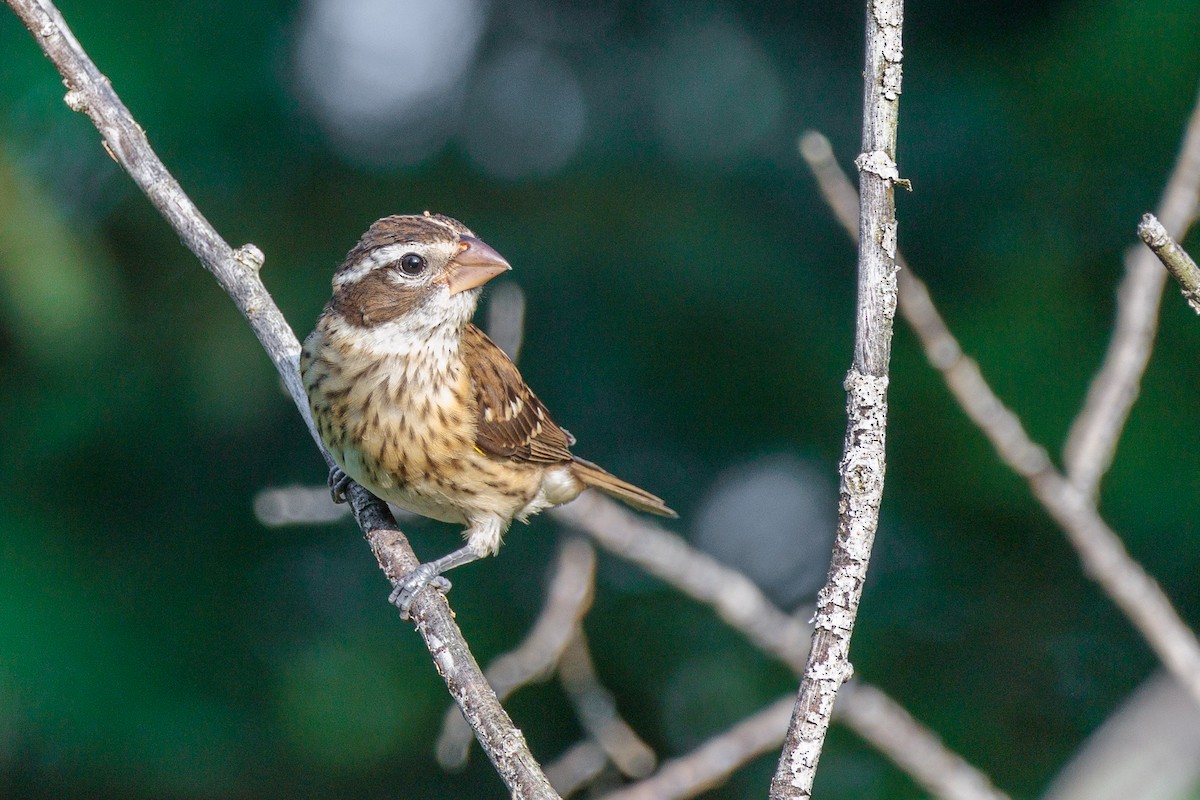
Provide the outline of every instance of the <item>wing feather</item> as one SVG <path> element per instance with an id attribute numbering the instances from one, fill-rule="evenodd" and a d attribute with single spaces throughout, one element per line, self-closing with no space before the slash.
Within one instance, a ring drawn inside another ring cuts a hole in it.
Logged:
<path id="1" fill-rule="evenodd" d="M 547 463 L 570 462 L 573 458 L 568 448 L 574 439 L 552 420 L 547 409 L 522 379 L 516 367 L 504 352 L 474 325 L 469 324 L 462 340 L 466 362 L 469 366 L 472 390 L 477 407 L 478 426 L 476 436 L 476 446 L 488 454 L 525 461 Z"/>

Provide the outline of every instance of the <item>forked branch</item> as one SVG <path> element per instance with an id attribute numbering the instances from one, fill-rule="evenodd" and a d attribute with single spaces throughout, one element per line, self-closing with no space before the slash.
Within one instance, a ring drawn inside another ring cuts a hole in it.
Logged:
<path id="1" fill-rule="evenodd" d="M 956 401 L 990 441 L 1003 462 L 1028 482 L 1034 495 L 1060 527 L 1078 554 L 1085 571 L 1117 604 L 1184 687 L 1200 702 L 1200 643 L 1155 580 L 1128 553 L 1121 540 L 1100 515 L 1093 498 L 1055 469 L 1045 450 L 1027 434 L 1019 417 L 1002 403 L 983 376 L 978 364 L 966 355 L 938 311 L 927 288 L 900 256 L 900 311 L 919 338 L 931 365 L 940 371 Z M 817 179 L 823 196 L 849 235 L 856 235 L 856 213 L 853 186 L 835 161 L 827 139 L 812 132 L 801 140 L 801 152 Z"/>
<path id="2" fill-rule="evenodd" d="M 1063 452 L 1066 473 L 1071 482 L 1088 496 L 1096 497 L 1102 477 L 1111 465 L 1120 436 L 1139 391 L 1139 386 L 1152 352 L 1165 276 L 1153 257 L 1143 249 L 1138 248 L 1126 256 L 1126 274 L 1118 290 L 1116 323 L 1102 365 L 1089 386 L 1084 406 L 1073 422 Z M 1169 234 L 1180 240 L 1195 220 L 1200 200 L 1200 102 L 1198 98 L 1189 119 L 1179 154 L 1161 199 L 1157 214 Z"/>

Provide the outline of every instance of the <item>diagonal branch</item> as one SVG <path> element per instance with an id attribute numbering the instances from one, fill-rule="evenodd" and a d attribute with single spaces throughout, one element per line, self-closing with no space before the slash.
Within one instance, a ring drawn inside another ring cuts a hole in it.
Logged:
<path id="1" fill-rule="evenodd" d="M 749 578 L 690 545 L 682 538 L 604 496 L 588 493 L 566 506 L 548 512 L 563 523 L 590 536 L 599 545 L 667 583 L 698 602 L 709 606 L 731 627 L 747 637 L 757 647 L 799 673 L 806 664 L 812 629 L 802 621 L 810 612 L 786 613 L 774 606 Z M 898 703 L 876 687 L 856 680 L 841 691 L 834 717 L 893 761 L 932 796 L 945 800 L 1003 800 L 1008 797 L 994 787 L 988 778 L 943 744 L 936 734 L 912 718 Z M 545 770 L 555 788 L 565 797 L 596 778 L 611 760 L 597 741 L 589 737 L 569 749 Z M 311 521 L 294 509 L 282 515 L 263 515 L 275 525 Z M 286 498 L 277 495 L 297 490 L 264 490 L 255 506 L 275 504 Z M 326 489 L 303 489 L 304 503 L 317 494 L 326 505 L 331 506 Z M 637 753 L 636 734 L 630 732 L 626 750 L 632 754 Z M 313 519 L 324 522 L 328 509 L 321 508 Z"/>
<path id="2" fill-rule="evenodd" d="M 882 753 L 888 756 L 934 796 L 948 800 L 1009 800 L 988 779 L 947 748 L 881 690 L 853 680 L 843 687 L 835 714 L 836 719 L 847 723 Z M 666 762 L 661 770 L 651 777 L 605 796 L 602 800 L 661 800 L 692 797 L 725 781 L 732 772 L 754 758 L 777 747 L 783 740 L 793 701 L 789 695 L 747 717 L 686 755 Z"/>
<path id="3" fill-rule="evenodd" d="M 1093 499 L 1054 468 L 1044 448 L 1030 438 L 1018 417 L 1001 402 L 983 377 L 977 363 L 965 355 L 934 304 L 926 286 L 900 258 L 900 311 L 917 335 L 931 364 L 942 373 L 944 380 L 963 410 L 988 438 L 1003 462 L 1028 482 L 1034 495 L 1058 524 L 1076 550 L 1086 573 L 1115 601 L 1178 680 L 1200 703 L 1200 644 L 1160 587 L 1127 552 L 1118 536 L 1101 517 Z M 845 229 L 854 237 L 856 214 L 853 186 L 838 166 L 825 137 L 811 132 L 801 140 L 801 152 L 816 176 L 823 196 Z"/>
<path id="4" fill-rule="evenodd" d="M 314 429 L 298 370 L 300 344 L 262 282 L 258 272 L 264 256 L 253 244 L 234 250 L 219 235 L 192 202 L 153 151 L 144 133 L 105 78 L 86 54 L 50 0 L 6 0 L 62 76 L 67 87 L 66 102 L 72 109 L 86 114 L 100 132 L 105 149 L 120 164 L 238 307 L 271 359 L 328 464 L 332 462 Z M 437 668 L 514 798 L 557 798 L 525 742 L 487 684 L 455 622 L 444 596 L 436 592 L 423 592 L 412 609 L 416 627 L 430 651 Z M 357 485 L 349 494 L 352 510 L 384 572 L 394 584 L 420 563 L 385 505 Z"/>
<path id="5" fill-rule="evenodd" d="M 584 739 L 572 746 L 546 767 L 547 776 L 560 794 L 566 798 L 592 783 L 604 773 L 609 764 L 609 758 L 601 746 L 590 738 Z"/>
<path id="6" fill-rule="evenodd" d="M 1090 385 L 1084 405 L 1071 427 L 1063 452 L 1067 475 L 1072 483 L 1087 495 L 1094 497 L 1104 474 L 1111 465 L 1120 435 L 1139 391 L 1139 385 L 1152 351 L 1165 275 L 1153 255 L 1141 247 L 1126 256 L 1126 274 L 1118 291 L 1117 316 L 1112 337 L 1101 368 Z M 1181 150 L 1160 202 L 1157 214 L 1168 233 L 1180 240 L 1196 219 L 1200 200 L 1200 102 L 1199 98 L 1188 122 Z"/>

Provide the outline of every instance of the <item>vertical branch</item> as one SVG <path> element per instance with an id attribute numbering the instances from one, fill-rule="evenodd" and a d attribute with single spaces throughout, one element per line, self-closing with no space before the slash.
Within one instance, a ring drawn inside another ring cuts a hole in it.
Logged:
<path id="1" fill-rule="evenodd" d="M 866 59 L 864 97 L 863 151 L 857 160 L 861 188 L 857 316 L 854 363 L 846 380 L 848 420 L 842 463 L 837 533 L 829 576 L 818 597 L 813 643 L 770 794 L 772 800 L 809 797 L 838 689 L 850 675 L 849 645 L 878 521 L 885 471 L 886 398 L 893 322 L 897 299 L 895 255 L 897 236 L 893 189 L 898 177 L 895 149 L 901 79 L 903 5 L 901 0 L 868 0 L 866 7 Z"/>

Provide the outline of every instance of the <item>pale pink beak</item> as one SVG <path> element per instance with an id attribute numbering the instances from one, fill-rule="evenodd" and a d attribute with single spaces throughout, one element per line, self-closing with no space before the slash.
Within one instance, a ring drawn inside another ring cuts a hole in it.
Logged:
<path id="1" fill-rule="evenodd" d="M 451 269 L 446 280 L 450 295 L 454 295 L 481 286 L 493 278 L 511 269 L 510 264 L 494 249 L 476 237 L 462 236 L 460 242 L 460 252 L 450 262 Z"/>

